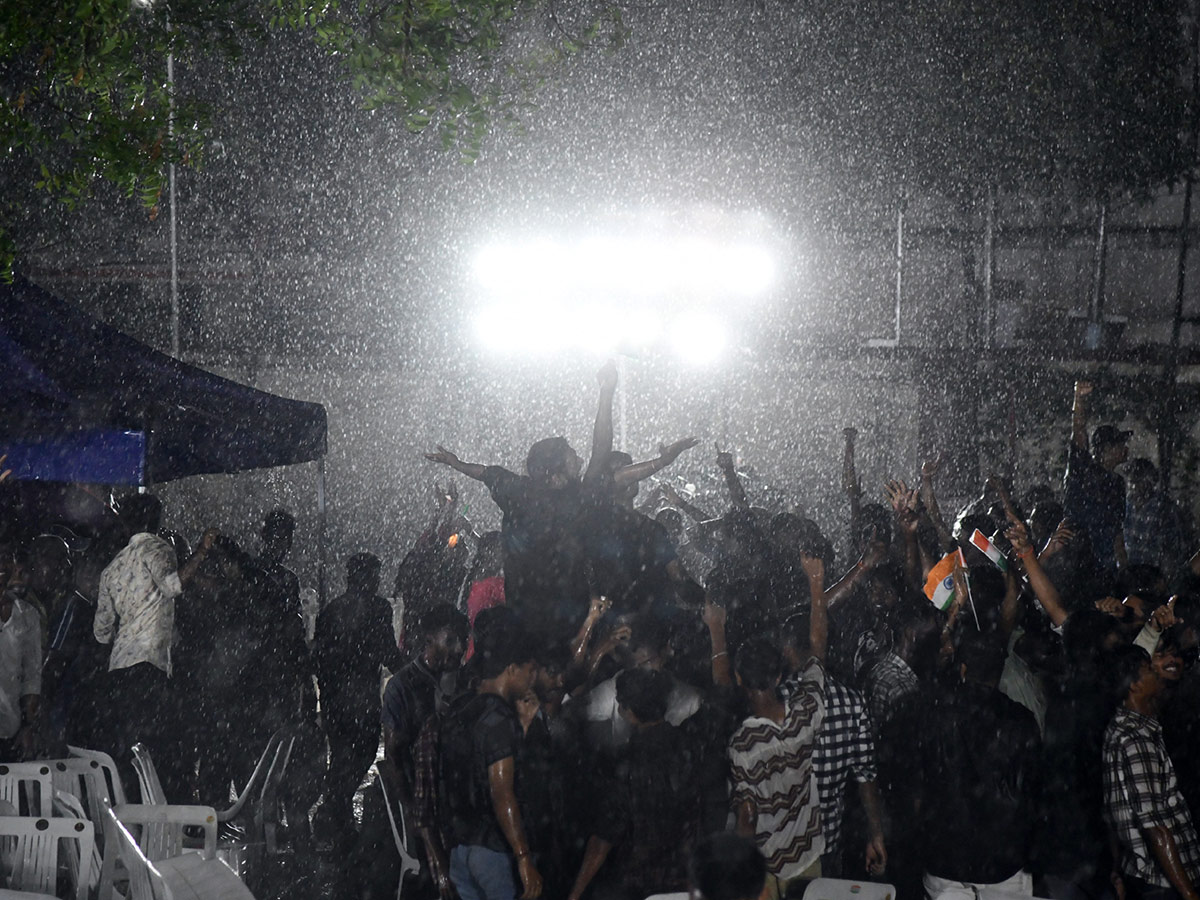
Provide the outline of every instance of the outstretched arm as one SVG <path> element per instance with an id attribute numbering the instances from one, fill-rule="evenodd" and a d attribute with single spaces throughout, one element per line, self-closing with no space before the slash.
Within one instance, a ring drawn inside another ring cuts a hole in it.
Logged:
<path id="1" fill-rule="evenodd" d="M 472 479 L 482 481 L 484 472 L 487 467 L 481 464 L 463 462 L 453 453 L 438 445 L 436 452 L 424 454 L 425 459 L 447 466 Z"/>
<path id="2" fill-rule="evenodd" d="M 610 359 L 600 370 L 597 375 L 600 387 L 597 414 L 594 425 L 592 447 L 587 469 L 584 475 L 584 482 L 592 483 L 603 477 L 613 446 L 613 401 L 618 375 L 615 363 Z"/>
<path id="3" fill-rule="evenodd" d="M 735 468 L 733 453 L 722 451 L 717 447 L 717 457 L 716 462 L 724 477 L 730 494 L 731 501 L 734 507 L 741 510 L 749 510 L 749 503 L 746 493 Z"/>
<path id="4" fill-rule="evenodd" d="M 664 497 L 673 506 L 698 523 L 710 520 L 713 516 L 683 498 L 673 486 L 667 483 L 661 483 Z M 1196 555 L 1200 559 L 1200 552 Z"/>
<path id="5" fill-rule="evenodd" d="M 699 443 L 695 437 L 688 437 L 675 442 L 669 445 L 660 444 L 659 454 L 657 458 L 625 466 L 618 470 L 614 475 L 614 482 L 618 487 L 627 485 L 647 478 L 673 463 L 682 452 L 695 446 Z"/>

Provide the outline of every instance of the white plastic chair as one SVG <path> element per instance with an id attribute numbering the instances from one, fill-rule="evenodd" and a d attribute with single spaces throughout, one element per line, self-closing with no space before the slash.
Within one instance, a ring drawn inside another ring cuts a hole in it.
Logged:
<path id="1" fill-rule="evenodd" d="M 400 871 L 395 900 L 400 900 L 406 875 L 410 873 L 415 874 L 421 871 L 420 863 L 409 850 L 409 835 L 403 809 L 394 803 L 388 790 L 386 780 L 376 765 L 376 776 L 381 788 L 393 839 L 400 858 Z"/>
<path id="2" fill-rule="evenodd" d="M 85 880 L 89 893 L 98 891 L 103 865 L 99 836 L 103 831 L 103 825 L 99 825 L 89 819 L 79 798 L 68 792 L 55 789 L 54 794 L 53 811 L 56 818 L 89 821 L 93 828 L 94 843 L 86 876 L 81 868 L 81 861 L 78 854 L 81 848 L 69 845 L 66 858 L 68 871 L 73 882 Z"/>
<path id="3" fill-rule="evenodd" d="M 126 826 L 139 826 L 138 844 L 142 852 L 152 861 L 178 856 L 188 852 L 198 852 L 205 859 L 215 859 L 217 836 L 217 824 L 216 813 L 211 807 L 186 805 L 141 804 L 126 804 L 113 809 L 117 819 Z M 184 836 L 184 828 L 202 828 L 203 840 L 200 847 L 195 847 Z"/>
<path id="4" fill-rule="evenodd" d="M 131 833 L 120 810 L 108 809 L 124 867 L 128 873 L 128 888 L 125 894 L 126 900 L 254 900 L 253 895 L 225 863 L 206 854 L 189 853 L 156 859 L 144 852 L 142 845 Z M 138 816 L 131 816 L 129 824 L 135 824 L 131 818 L 153 818 L 166 817 L 167 812 L 180 807 L 159 806 L 140 806 Z M 213 833 L 215 839 L 215 814 L 213 814 Z M 165 848 L 150 847 L 152 852 Z"/>
<path id="5" fill-rule="evenodd" d="M 70 896 L 78 900 L 86 900 L 90 879 L 95 830 L 90 822 L 73 818 L 59 819 L 36 817 L 0 816 L 0 870 L 5 871 L 8 886 L 16 890 L 55 894 L 57 889 L 59 842 L 65 840 L 76 844 L 69 851 L 77 861 Z"/>
<path id="6" fill-rule="evenodd" d="M 137 743 L 132 747 L 133 765 L 139 782 L 139 786 L 142 803 L 146 805 L 162 805 L 168 802 L 148 749 L 142 743 Z"/>
<path id="7" fill-rule="evenodd" d="M 874 882 L 827 878 L 821 877 L 810 882 L 803 895 L 803 900 L 894 900 L 897 891 L 893 885 Z"/>
<path id="8" fill-rule="evenodd" d="M 19 815 L 47 817 L 51 815 L 53 794 L 51 770 L 45 762 L 0 764 L 0 801 L 9 802 Z"/>
<path id="9" fill-rule="evenodd" d="M 68 751 L 71 757 L 94 762 L 100 769 L 104 773 L 108 796 L 112 804 L 119 805 L 127 802 L 126 795 L 115 764 L 111 757 L 106 753 L 68 745 Z"/>

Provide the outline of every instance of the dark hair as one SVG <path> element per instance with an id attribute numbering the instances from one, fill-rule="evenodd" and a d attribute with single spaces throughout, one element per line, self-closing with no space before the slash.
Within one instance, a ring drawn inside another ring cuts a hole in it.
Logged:
<path id="1" fill-rule="evenodd" d="M 861 538 L 864 544 L 870 537 L 873 530 L 875 534 L 875 539 L 887 544 L 892 544 L 892 525 L 894 516 L 891 510 L 878 503 L 867 503 L 860 508 Z"/>
<path id="2" fill-rule="evenodd" d="M 967 630 L 962 633 L 955 651 L 955 661 L 966 668 L 966 675 L 970 680 L 987 684 L 994 684 L 998 682 L 1002 674 L 1007 654 L 1006 642 L 1002 635 L 995 633 L 983 633 L 973 630 Z"/>
<path id="3" fill-rule="evenodd" d="M 628 709 L 641 724 L 649 724 L 662 721 L 666 715 L 671 687 L 671 677 L 664 672 L 640 668 L 633 668 L 621 672 L 616 678 L 616 695 L 618 703 Z"/>
<path id="4" fill-rule="evenodd" d="M 782 654 L 772 641 L 764 637 L 754 637 L 746 641 L 737 652 L 735 663 L 737 674 L 741 680 L 743 686 L 751 690 L 768 690 L 774 687 L 782 676 L 784 665 Z"/>
<path id="5" fill-rule="evenodd" d="M 806 610 L 794 614 L 785 619 L 780 628 L 780 636 L 787 646 L 791 646 L 799 650 L 807 650 L 810 646 L 811 612 Z"/>
<path id="6" fill-rule="evenodd" d="M 510 665 L 522 665 L 536 660 L 536 646 L 530 635 L 515 624 L 510 623 L 490 628 L 482 632 L 476 631 L 474 661 L 481 679 L 489 679 L 499 677 Z"/>
<path id="7" fill-rule="evenodd" d="M 1121 647 L 1113 653 L 1111 670 L 1113 674 L 1113 688 L 1115 696 L 1118 702 L 1127 699 L 1134 684 L 1140 680 L 1144 668 L 1150 661 L 1150 657 L 1143 648 L 1136 645 L 1127 645 Z"/>
<path id="8" fill-rule="evenodd" d="M 1097 669 L 1105 652 L 1105 644 L 1115 632 L 1119 632 L 1119 623 L 1115 618 L 1094 608 L 1084 608 L 1070 614 L 1061 627 L 1064 655 L 1069 666 L 1077 672 L 1091 672 Z"/>
<path id="9" fill-rule="evenodd" d="M 373 554 L 366 552 L 360 552 L 349 557 L 346 564 L 347 578 L 348 585 L 363 585 L 374 576 L 379 574 L 382 564 L 379 558 Z"/>
<path id="10" fill-rule="evenodd" d="M 618 450 L 614 450 L 609 452 L 606 462 L 606 466 L 610 473 L 614 473 L 619 469 L 633 464 L 633 457 L 627 452 Z"/>
<path id="11" fill-rule="evenodd" d="M 265 540 L 268 536 L 283 535 L 291 535 L 295 532 L 296 522 L 295 517 L 288 511 L 281 507 L 276 507 L 266 515 L 262 528 L 261 535 Z"/>
<path id="12" fill-rule="evenodd" d="M 688 856 L 688 880 L 691 888 L 699 893 L 703 900 L 756 900 L 762 892 L 767 876 L 766 860 L 754 842 L 733 833 L 715 833 L 700 840 L 692 849 Z"/>
<path id="13" fill-rule="evenodd" d="M 643 614 L 633 621 L 628 648 L 631 652 L 641 649 L 649 649 L 658 653 L 670 645 L 671 633 L 665 622 L 653 614 Z"/>
<path id="14" fill-rule="evenodd" d="M 440 603 L 433 606 L 421 615 L 416 623 L 417 629 L 423 636 L 427 640 L 443 630 L 448 631 L 453 635 L 465 642 L 470 630 L 468 619 L 463 613 L 450 604 Z"/>
<path id="15" fill-rule="evenodd" d="M 152 532 L 157 532 L 160 524 L 162 509 L 161 502 L 153 494 L 135 494 L 123 499 L 120 503 L 119 515 L 122 520 L 133 533 Z"/>
<path id="16" fill-rule="evenodd" d="M 546 481 L 558 474 L 564 473 L 566 457 L 572 449 L 565 437 L 553 437 L 540 440 L 534 443 L 527 454 L 526 465 L 527 474 L 535 480 Z"/>

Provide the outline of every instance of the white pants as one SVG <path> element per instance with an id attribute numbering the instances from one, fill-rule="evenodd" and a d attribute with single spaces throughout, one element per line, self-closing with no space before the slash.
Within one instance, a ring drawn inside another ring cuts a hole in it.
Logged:
<path id="1" fill-rule="evenodd" d="M 991 884 L 982 884 L 953 881 L 926 873 L 923 880 L 926 896 L 932 900 L 1009 900 L 1032 897 L 1032 878 L 1030 874 L 1022 870 L 1002 882 Z"/>

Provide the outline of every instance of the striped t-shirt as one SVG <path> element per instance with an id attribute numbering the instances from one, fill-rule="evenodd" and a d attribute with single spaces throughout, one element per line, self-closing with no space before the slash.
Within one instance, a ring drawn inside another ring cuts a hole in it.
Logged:
<path id="1" fill-rule="evenodd" d="M 781 725 L 767 718 L 751 716 L 744 721 L 731 738 L 729 749 L 732 783 L 731 801 L 735 808 L 748 801 L 756 812 L 756 842 L 766 858 L 769 871 L 782 879 L 796 877 L 818 860 L 824 850 L 820 799 L 813 761 L 814 751 L 824 716 L 825 698 L 825 672 L 817 659 L 812 659 L 801 672 L 787 703 L 787 712 Z"/>

